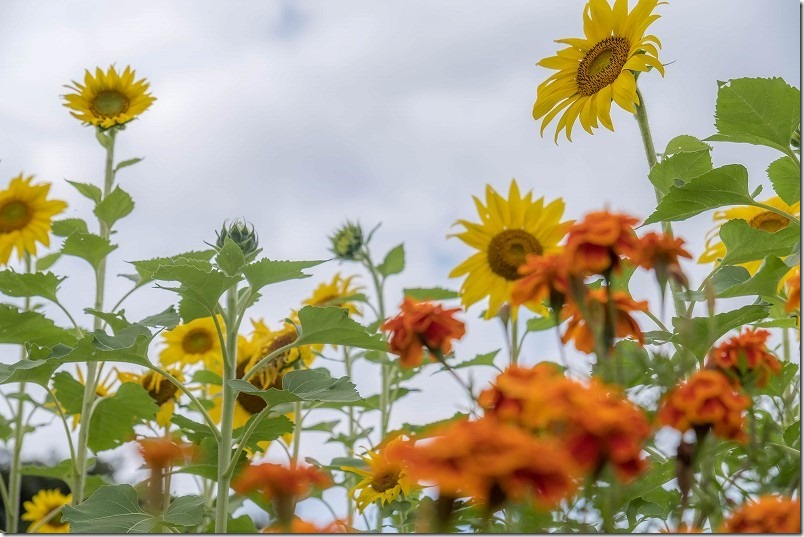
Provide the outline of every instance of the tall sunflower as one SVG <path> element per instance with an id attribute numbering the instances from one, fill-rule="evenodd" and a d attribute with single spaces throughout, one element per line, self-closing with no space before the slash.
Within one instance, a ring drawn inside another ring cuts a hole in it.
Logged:
<path id="1" fill-rule="evenodd" d="M 369 451 L 361 457 L 366 466 L 361 468 L 343 466 L 341 470 L 356 474 L 363 478 L 350 491 L 350 495 L 354 497 L 359 511 L 363 512 L 368 506 L 378 501 L 384 506 L 400 496 L 408 496 L 412 490 L 419 488 L 416 482 L 409 476 L 406 466 L 394 458 L 388 458 L 387 452 L 396 449 L 404 443 L 401 437 L 397 436 L 385 445 L 374 451 Z"/>
<path id="2" fill-rule="evenodd" d="M 167 428 L 171 422 L 171 418 L 175 409 L 175 404 L 181 394 L 177 386 L 160 374 L 151 371 L 140 373 L 117 371 L 118 378 L 121 383 L 131 382 L 139 385 L 143 387 L 158 406 L 159 409 L 155 417 L 157 424 L 161 427 Z M 174 369 L 168 372 L 180 381 L 184 381 L 183 374 L 179 369 Z"/>
<path id="3" fill-rule="evenodd" d="M 462 303 L 467 307 L 489 296 L 489 304 L 485 314 L 486 319 L 493 317 L 504 303 L 510 300 L 513 283 L 521 277 L 517 270 L 524 264 L 528 254 L 542 255 L 559 250 L 558 243 L 566 233 L 571 221 L 561 222 L 564 210 L 564 202 L 560 198 L 545 205 L 544 197 L 533 201 L 531 190 L 523 197 L 515 180 L 511 181 L 507 201 L 491 187 L 487 185 L 485 205 L 475 196 L 474 200 L 481 222 L 477 223 L 461 220 L 456 223 L 466 227 L 464 232 L 453 235 L 478 251 L 455 268 L 448 276 L 453 277 L 466 276 L 461 288 Z M 510 312 L 515 318 L 516 310 L 515 305 Z"/>
<path id="4" fill-rule="evenodd" d="M 567 138 L 571 140 L 571 132 L 576 119 L 580 120 L 581 126 L 589 133 L 600 124 L 613 131 L 610 111 L 612 100 L 625 110 L 635 114 L 638 101 L 635 72 L 647 71 L 652 66 L 664 76 L 664 69 L 658 58 L 659 38 L 645 34 L 647 27 L 659 18 L 653 11 L 661 3 L 657 0 L 640 0 L 629 13 L 627 0 L 615 0 L 613 7 L 605 0 L 589 0 L 583 12 L 584 38 L 567 38 L 556 41 L 569 46 L 542 60 L 537 64 L 557 71 L 537 87 L 537 98 L 533 108 L 533 119 L 544 118 L 541 127 L 542 135 L 547 126 L 560 112 L 564 111 L 558 122 L 555 135 L 556 142 L 562 128 L 566 131 Z"/>
<path id="5" fill-rule="evenodd" d="M 163 365 L 170 365 L 177 364 L 190 365 L 202 362 L 206 368 L 215 371 L 222 368 L 222 351 L 215 323 L 212 317 L 206 317 L 193 320 L 164 332 L 164 340 L 167 346 L 160 352 L 160 360 Z M 222 330 L 224 330 L 222 318 L 218 317 L 218 321 Z"/>
<path id="6" fill-rule="evenodd" d="M 745 220 L 753 228 L 772 233 L 785 228 L 790 224 L 790 220 L 779 214 L 760 207 L 750 206 L 737 206 L 724 210 L 714 212 L 713 219 L 717 226 L 707 234 L 705 250 L 698 260 L 702 264 L 719 262 L 727 253 L 726 247 L 719 239 L 720 227 L 726 222 L 737 219 Z M 763 204 L 773 207 L 796 217 L 800 217 L 800 202 L 789 205 L 778 197 L 773 197 L 762 202 Z M 759 259 L 740 264 L 753 275 L 757 272 L 762 264 L 763 260 Z"/>
<path id="7" fill-rule="evenodd" d="M 69 523 L 63 522 L 60 514 L 51 515 L 53 512 L 72 502 L 72 494 L 65 495 L 58 490 L 41 490 L 28 501 L 23 503 L 24 511 L 20 519 L 30 523 L 28 533 L 70 533 L 70 528 Z"/>
<path id="8" fill-rule="evenodd" d="M 68 206 L 64 201 L 47 199 L 51 184 L 32 185 L 33 176 L 25 177 L 21 174 L 11 180 L 8 188 L 0 192 L 0 264 L 7 264 L 13 250 L 17 250 L 18 258 L 22 259 L 25 252 L 35 257 L 37 250 L 37 241 L 46 247 L 50 246 L 50 233 L 52 217 L 63 211 Z"/>
<path id="9" fill-rule="evenodd" d="M 86 69 L 83 85 L 75 81 L 66 87 L 74 92 L 64 96 L 64 106 L 72 110 L 71 115 L 84 122 L 105 129 L 124 124 L 132 120 L 149 108 L 156 99 L 148 93 L 149 84 L 146 79 L 135 80 L 135 71 L 128 67 L 119 75 L 114 66 L 110 66 L 106 73 L 97 67 L 94 76 Z"/>

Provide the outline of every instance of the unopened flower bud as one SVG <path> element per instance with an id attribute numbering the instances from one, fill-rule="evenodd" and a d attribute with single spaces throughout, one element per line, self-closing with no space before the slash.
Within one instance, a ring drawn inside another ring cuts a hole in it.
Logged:
<path id="1" fill-rule="evenodd" d="M 220 232 L 216 232 L 217 238 L 215 246 L 219 250 L 223 247 L 227 237 L 232 239 L 242 251 L 247 260 L 252 260 L 260 250 L 258 236 L 252 225 L 241 219 L 237 219 L 230 223 L 224 222 Z"/>
<path id="2" fill-rule="evenodd" d="M 364 244 L 364 235 L 361 226 L 347 221 L 344 225 L 340 228 L 330 237 L 331 245 L 331 250 L 338 258 L 346 260 L 355 260 Z"/>

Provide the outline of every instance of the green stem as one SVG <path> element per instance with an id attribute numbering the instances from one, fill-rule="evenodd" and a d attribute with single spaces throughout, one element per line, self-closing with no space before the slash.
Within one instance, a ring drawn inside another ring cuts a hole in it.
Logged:
<path id="1" fill-rule="evenodd" d="M 637 96 L 640 104 L 636 106 L 636 118 L 640 131 L 650 170 L 658 163 L 657 159 L 657 155 L 650 129 L 645 103 L 644 97 L 637 86 Z M 678 283 L 671 279 L 670 282 L 670 288 L 677 317 L 682 317 L 685 311 L 685 306 L 683 302 L 676 294 L 681 291 Z M 673 232 L 671 223 L 664 220 L 661 224 L 663 232 L 667 235 L 672 236 Z M 654 186 L 657 203 L 661 201 L 663 195 L 659 189 Z"/>
<path id="2" fill-rule="evenodd" d="M 254 432 L 261 421 L 271 412 L 271 406 L 266 406 L 263 410 L 258 413 L 238 440 L 238 446 L 233 455 L 229 465 L 226 471 L 230 477 L 233 475 L 237 465 L 237 462 L 245 448 L 251 436 Z"/>
<path id="3" fill-rule="evenodd" d="M 354 458 L 355 422 L 354 409 L 351 405 L 347 407 L 348 413 L 348 427 L 350 444 L 347 448 L 347 455 Z M 347 492 L 347 525 L 352 528 L 354 521 L 354 501 L 352 495 L 349 493 L 353 480 L 350 473 L 346 478 Z M 352 359 L 351 354 L 348 348 L 344 345 L 343 349 L 344 361 L 347 378 L 352 379 Z"/>
<path id="4" fill-rule="evenodd" d="M 77 505 L 83 501 L 87 473 L 88 455 L 88 442 L 91 417 L 91 409 L 96 398 L 96 390 L 98 371 L 98 362 L 90 362 L 87 366 L 86 384 L 83 397 L 76 458 L 76 474 L 72 492 L 73 504 Z M 102 200 L 106 198 L 112 190 L 114 179 L 114 149 L 117 130 L 113 128 L 108 130 L 107 137 L 104 186 L 102 194 Z M 99 262 L 95 271 L 96 289 L 94 309 L 98 311 L 103 311 L 106 271 L 106 257 Z M 111 230 L 105 222 L 99 219 L 100 233 L 101 238 L 109 240 Z M 93 327 L 97 330 L 102 328 L 103 320 L 95 316 Z"/>
<path id="5" fill-rule="evenodd" d="M 518 364 L 520 349 L 518 342 L 519 323 L 517 315 L 517 319 L 511 319 L 511 329 L 510 360 L 510 364 L 514 366 Z"/>
<path id="6" fill-rule="evenodd" d="M 391 369 L 395 366 L 384 362 L 381 367 L 381 389 L 379 401 L 380 419 L 380 441 L 384 438 L 387 432 L 390 419 L 391 404 L 390 397 L 390 383 Z M 386 321 L 386 314 L 384 298 L 384 282 L 371 259 L 370 251 L 366 247 L 361 258 L 369 272 L 373 282 L 378 304 L 378 309 L 380 325 Z"/>
<path id="7" fill-rule="evenodd" d="M 303 422 L 303 410 L 302 401 L 298 401 L 294 403 L 294 423 L 291 465 L 293 467 L 297 466 L 300 450 L 302 432 Z"/>

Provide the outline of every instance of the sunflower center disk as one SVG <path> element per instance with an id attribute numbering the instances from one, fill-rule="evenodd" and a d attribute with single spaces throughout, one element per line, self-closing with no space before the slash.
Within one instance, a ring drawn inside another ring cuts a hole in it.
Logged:
<path id="1" fill-rule="evenodd" d="M 0 209 L 0 232 L 7 233 L 24 228 L 32 219 L 32 212 L 27 203 L 17 200 L 6 202 Z"/>
<path id="2" fill-rule="evenodd" d="M 749 225 L 754 228 L 768 232 L 775 232 L 788 226 L 790 222 L 787 218 L 769 211 L 765 211 L 756 215 L 749 221 Z"/>
<path id="3" fill-rule="evenodd" d="M 497 235 L 490 241 L 487 252 L 488 265 L 494 273 L 510 281 L 519 279 L 518 269 L 525 261 L 527 254 L 542 255 L 543 247 L 533 235 L 521 229 L 503 231 Z"/>
<path id="4" fill-rule="evenodd" d="M 398 483 L 400 472 L 391 470 L 387 470 L 374 476 L 371 482 L 371 487 L 377 492 L 384 492 L 395 487 Z"/>
<path id="5" fill-rule="evenodd" d="M 154 382 L 153 373 L 148 373 L 142 380 L 142 384 L 147 390 L 149 395 L 157 405 L 162 406 L 173 398 L 177 392 L 178 388 L 171 382 L 164 380 Z"/>
<path id="6" fill-rule="evenodd" d="M 115 90 L 106 90 L 98 93 L 92 102 L 92 108 L 98 115 L 106 117 L 113 117 L 119 114 L 126 112 L 129 106 L 129 102 L 126 96 Z"/>
<path id="7" fill-rule="evenodd" d="M 604 39 L 588 50 L 579 65 L 576 80 L 579 93 L 586 96 L 592 95 L 614 82 L 620 74 L 628 58 L 630 47 L 629 41 L 623 37 L 612 36 Z"/>
<path id="8" fill-rule="evenodd" d="M 205 329 L 191 330 L 182 340 L 182 347 L 185 352 L 189 354 L 202 354 L 212 349 L 213 345 L 212 336 Z"/>

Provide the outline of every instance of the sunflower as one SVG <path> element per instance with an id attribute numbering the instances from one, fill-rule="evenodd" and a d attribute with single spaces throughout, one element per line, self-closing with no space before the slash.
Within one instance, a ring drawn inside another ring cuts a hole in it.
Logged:
<path id="1" fill-rule="evenodd" d="M 658 58 L 658 49 L 662 45 L 656 36 L 645 34 L 647 27 L 659 18 L 653 11 L 661 3 L 657 0 L 640 0 L 629 13 L 627 0 L 616 0 L 613 7 L 605 0 L 590 0 L 583 11 L 585 38 L 569 38 L 556 41 L 569 46 L 559 51 L 556 55 L 542 60 L 537 64 L 558 71 L 538 86 L 533 112 L 534 119 L 544 118 L 541 127 L 542 134 L 549 123 L 563 110 L 563 114 L 558 122 L 555 137 L 556 142 L 562 129 L 566 131 L 567 138 L 571 140 L 571 132 L 576 119 L 580 120 L 581 126 L 592 135 L 592 129 L 598 127 L 598 122 L 613 131 L 610 111 L 612 100 L 627 112 L 636 113 L 635 106 L 640 104 L 637 92 L 635 72 L 646 71 L 653 66 L 664 76 L 664 69 Z"/>
<path id="2" fill-rule="evenodd" d="M 32 185 L 33 176 L 25 177 L 21 174 L 12 179 L 7 189 L 0 192 L 0 264 L 7 264 L 12 252 L 16 248 L 19 260 L 26 253 L 35 256 L 37 252 L 37 241 L 48 247 L 50 243 L 51 218 L 63 211 L 68 206 L 64 201 L 47 199 L 51 184 Z"/>
<path id="3" fill-rule="evenodd" d="M 75 92 L 64 96 L 64 106 L 72 110 L 71 115 L 84 122 L 105 129 L 124 124 L 134 119 L 150 107 L 155 100 L 147 91 L 150 84 L 145 79 L 135 80 L 135 71 L 128 67 L 119 75 L 114 66 L 110 66 L 105 73 L 97 67 L 94 78 L 88 69 L 84 76 L 84 84 L 73 81 L 73 85 L 65 86 Z"/>
<path id="4" fill-rule="evenodd" d="M 460 220 L 456 222 L 466 228 L 464 232 L 453 235 L 478 251 L 454 269 L 449 276 L 454 277 L 467 276 L 461 287 L 461 298 L 464 306 L 468 307 L 488 296 L 489 304 L 485 314 L 486 319 L 493 317 L 504 303 L 510 300 L 513 283 L 522 276 L 517 272 L 529 254 L 541 255 L 559 250 L 558 244 L 572 222 L 560 222 L 564 209 L 564 202 L 560 198 L 546 205 L 543 197 L 533 202 L 531 191 L 522 197 L 515 179 L 510 186 L 507 201 L 487 184 L 485 206 L 478 197 L 474 197 L 481 224 Z M 516 306 L 511 309 L 512 316 L 516 317 Z M 540 305 L 534 304 L 529 306 L 539 309 Z"/>
<path id="5" fill-rule="evenodd" d="M 155 418 L 158 425 L 165 428 L 169 427 L 173 413 L 175 409 L 175 404 L 181 394 L 177 386 L 161 375 L 155 372 L 151 371 L 139 374 L 138 373 L 117 371 L 118 377 L 121 383 L 131 382 L 140 385 L 147 391 L 149 395 L 159 407 L 158 411 Z M 168 372 L 180 381 L 184 381 L 183 375 L 180 370 L 174 369 Z"/>
<path id="6" fill-rule="evenodd" d="M 63 522 L 60 514 L 50 515 L 55 511 L 72 502 L 72 494 L 66 495 L 56 489 L 51 490 L 41 490 L 28 501 L 24 502 L 24 508 L 25 512 L 21 515 L 21 520 L 30 522 L 28 533 L 70 533 L 70 528 L 69 523 Z"/>
<path id="7" fill-rule="evenodd" d="M 713 218 L 717 226 L 707 234 L 705 252 L 698 258 L 698 263 L 717 263 L 727 254 L 726 247 L 719 239 L 720 227 L 727 221 L 738 219 L 745 220 L 753 228 L 772 233 L 785 228 L 790 224 L 790 220 L 779 214 L 763 208 L 752 206 L 737 206 L 724 210 L 715 212 Z M 800 216 L 800 202 L 789 205 L 778 197 L 773 197 L 762 202 L 762 203 L 797 217 Z M 763 260 L 759 259 L 742 264 L 752 275 L 756 273 L 762 264 Z"/>
<path id="8" fill-rule="evenodd" d="M 211 316 L 190 321 L 164 333 L 164 339 L 167 347 L 160 352 L 160 360 L 163 365 L 172 365 L 178 363 L 185 365 L 190 365 L 202 362 L 206 368 L 215 371 L 222 368 L 222 351 L 215 323 Z M 219 324 L 224 331 L 223 319 L 218 317 Z"/>
<path id="9" fill-rule="evenodd" d="M 363 478 L 350 491 L 350 495 L 355 498 L 358 510 L 362 512 L 370 505 L 378 501 L 384 506 L 400 496 L 408 496 L 413 489 L 418 488 L 417 483 L 409 475 L 405 464 L 400 461 L 389 459 L 386 454 L 387 451 L 392 451 L 405 442 L 398 436 L 376 451 L 369 451 L 360 457 L 366 464 L 366 468 L 350 467 L 340 467 L 345 471 L 356 474 Z"/>
<path id="10" fill-rule="evenodd" d="M 360 316 L 360 312 L 354 303 L 350 302 L 362 289 L 362 286 L 352 286 L 352 282 L 355 278 L 355 275 L 344 279 L 338 272 L 330 282 L 323 282 L 315 289 L 310 297 L 303 302 L 302 304 L 320 307 L 331 306 L 337 306 L 348 310 L 350 315 Z"/>

